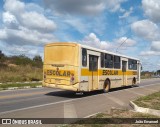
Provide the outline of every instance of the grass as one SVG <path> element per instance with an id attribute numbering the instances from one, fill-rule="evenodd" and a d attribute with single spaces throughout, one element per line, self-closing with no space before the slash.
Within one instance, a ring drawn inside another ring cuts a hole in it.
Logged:
<path id="1" fill-rule="evenodd" d="M 33 88 L 37 86 L 42 85 L 42 83 L 27 83 L 23 84 L 17 83 L 13 83 L 15 84 L 0 84 L 0 88 L 2 89 L 6 89 L 10 87 L 20 87 L 29 86 Z"/>
<path id="2" fill-rule="evenodd" d="M 141 76 L 141 79 L 149 79 L 153 77 L 150 76 Z"/>
<path id="3" fill-rule="evenodd" d="M 74 123 L 74 124 L 63 125 L 60 127 L 64 126 L 62 127 L 152 127 L 150 126 L 155 127 L 159 127 L 159 125 L 157 124 L 151 124 L 153 125 L 145 124 L 101 124 L 101 122 L 104 123 L 101 121 L 96 121 L 96 119 L 93 118 L 159 118 L 160 118 L 160 117 L 154 116 L 154 115 L 139 113 L 123 109 L 111 109 L 111 111 L 110 112 L 106 112 L 100 113 L 91 117 L 89 117 L 94 119 L 89 119 L 89 121 L 87 120 L 82 120 Z M 100 124 L 94 124 L 98 122 Z M 93 123 L 91 124 L 86 124 L 88 123 Z M 101 120 L 102 119 L 97 119 L 97 120 Z M 81 124 L 76 124 L 79 123 Z"/>
<path id="4" fill-rule="evenodd" d="M 143 97 L 141 97 L 134 101 L 134 103 L 141 107 L 149 108 L 153 109 L 160 110 L 160 91 Z"/>
<path id="5" fill-rule="evenodd" d="M 0 67 L 0 82 L 4 83 L 7 82 L 17 82 L 32 81 L 41 81 L 42 79 L 42 68 L 32 67 L 34 66 L 28 65 L 24 66 L 20 65 L 16 65 L 12 66 L 8 66 Z"/>

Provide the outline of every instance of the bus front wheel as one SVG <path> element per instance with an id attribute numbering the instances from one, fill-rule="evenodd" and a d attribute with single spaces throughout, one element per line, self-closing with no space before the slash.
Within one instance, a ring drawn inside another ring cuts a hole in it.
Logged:
<path id="1" fill-rule="evenodd" d="M 109 92 L 110 87 L 110 83 L 109 80 L 107 80 L 104 82 L 103 89 L 104 94 L 105 93 Z"/>

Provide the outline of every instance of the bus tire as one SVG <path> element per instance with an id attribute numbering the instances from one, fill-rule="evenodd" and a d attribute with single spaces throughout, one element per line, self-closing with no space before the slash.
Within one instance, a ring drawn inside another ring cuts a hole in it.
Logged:
<path id="1" fill-rule="evenodd" d="M 109 92 L 110 88 L 110 82 L 107 78 L 107 80 L 105 80 L 103 87 L 103 92 L 105 93 Z"/>

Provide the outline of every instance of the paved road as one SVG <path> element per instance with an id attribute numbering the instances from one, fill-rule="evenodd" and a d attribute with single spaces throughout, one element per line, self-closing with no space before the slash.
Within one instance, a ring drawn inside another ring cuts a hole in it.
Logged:
<path id="1" fill-rule="evenodd" d="M 149 79 L 147 80 L 142 80 L 140 85 L 141 86 L 132 88 L 130 87 L 126 88 L 112 89 L 111 92 L 107 93 L 103 93 L 100 91 L 93 92 L 87 93 L 83 95 L 75 95 L 74 92 L 66 91 L 57 89 L 45 88 L 38 88 L 21 90 L 5 91 L 0 92 L 0 117 L 2 118 L 6 117 L 9 118 L 65 118 L 80 118 L 85 117 L 98 112 L 109 111 L 111 107 L 116 107 L 131 108 L 129 105 L 129 101 L 134 99 L 140 96 L 143 96 L 160 90 L 160 79 Z"/>

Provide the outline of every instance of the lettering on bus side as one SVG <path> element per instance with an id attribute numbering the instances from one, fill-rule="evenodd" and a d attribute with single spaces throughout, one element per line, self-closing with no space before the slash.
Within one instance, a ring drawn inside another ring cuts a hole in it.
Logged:
<path id="1" fill-rule="evenodd" d="M 71 73 L 70 71 L 61 71 L 51 70 L 47 70 L 47 73 L 45 74 L 52 76 L 50 75 L 55 76 L 59 76 L 70 77 Z"/>
<path id="2" fill-rule="evenodd" d="M 137 75 L 137 72 L 135 71 L 132 72 L 133 75 Z"/>
<path id="3" fill-rule="evenodd" d="M 118 71 L 116 70 L 102 70 L 102 75 L 118 75 Z"/>

